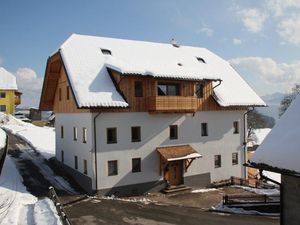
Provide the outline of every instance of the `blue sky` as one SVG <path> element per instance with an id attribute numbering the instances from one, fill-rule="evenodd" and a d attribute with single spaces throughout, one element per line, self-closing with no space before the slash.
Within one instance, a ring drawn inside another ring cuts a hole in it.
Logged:
<path id="1" fill-rule="evenodd" d="M 300 82 L 300 0 L 264 0 L 258 1 L 202 0 L 150 0 L 125 0 L 121 1 L 113 0 L 102 1 L 92 0 L 87 1 L 77 0 L 53 0 L 49 1 L 31 0 L 1 0 L 0 5 L 0 65 L 16 75 L 21 89 L 24 93 L 24 105 L 37 105 L 39 98 L 47 57 L 53 53 L 72 33 L 76 33 L 130 39 L 167 43 L 174 37 L 179 44 L 205 47 L 229 61 L 240 73 L 247 82 L 261 95 L 287 91 L 296 82 Z"/>

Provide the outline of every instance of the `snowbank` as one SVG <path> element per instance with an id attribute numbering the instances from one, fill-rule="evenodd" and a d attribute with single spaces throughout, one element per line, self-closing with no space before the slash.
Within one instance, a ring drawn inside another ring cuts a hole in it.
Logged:
<path id="1" fill-rule="evenodd" d="M 0 225 L 18 225 L 16 224 L 32 225 L 36 224 L 39 225 L 53 224 L 54 225 L 60 225 L 61 223 L 57 214 L 54 206 L 52 202 L 48 199 L 38 201 L 36 197 L 27 192 L 26 188 L 22 183 L 22 178 L 18 172 L 14 164 L 9 156 L 7 156 L 4 165 L 2 173 L 0 177 Z"/>
<path id="2" fill-rule="evenodd" d="M 4 148 L 6 144 L 6 134 L 0 127 L 0 149 Z"/>
<path id="3" fill-rule="evenodd" d="M 190 191 L 193 193 L 203 193 L 212 191 L 216 191 L 219 189 L 213 188 L 206 188 L 202 189 L 198 189 Z"/>
<path id="4" fill-rule="evenodd" d="M 39 127 L 29 123 L 26 123 L 10 115 L 5 115 L 7 114 L 0 113 L 0 124 L 2 128 L 10 132 L 23 139 L 30 144 L 47 159 L 51 158 L 55 156 L 55 132 L 54 128 L 46 127 Z"/>

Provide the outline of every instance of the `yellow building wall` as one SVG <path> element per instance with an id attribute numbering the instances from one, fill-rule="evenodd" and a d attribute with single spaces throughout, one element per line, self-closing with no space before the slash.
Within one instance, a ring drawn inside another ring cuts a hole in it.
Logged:
<path id="1" fill-rule="evenodd" d="M 5 113 L 8 114 L 13 114 L 15 111 L 15 91 L 13 90 L 0 90 L 0 94 L 1 93 L 5 92 L 6 93 L 6 97 L 5 98 L 1 98 L 0 96 L 0 105 L 6 105 L 6 109 Z"/>

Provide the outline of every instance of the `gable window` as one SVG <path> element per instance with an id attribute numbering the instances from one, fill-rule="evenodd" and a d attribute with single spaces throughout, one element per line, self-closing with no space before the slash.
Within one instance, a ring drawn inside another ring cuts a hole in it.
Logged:
<path id="1" fill-rule="evenodd" d="M 0 112 L 6 112 L 6 105 L 0 105 Z"/>
<path id="2" fill-rule="evenodd" d="M 70 92 L 69 94 L 70 90 L 69 92 L 69 86 L 66 87 L 67 96 L 67 100 L 69 100 L 70 96 Z"/>
<path id="3" fill-rule="evenodd" d="M 180 96 L 180 85 L 178 84 L 166 84 L 158 83 L 157 90 L 158 97 L 159 96 Z"/>
<path id="4" fill-rule="evenodd" d="M 143 85 L 142 81 L 135 81 L 134 84 L 135 97 L 143 97 L 143 88 L 142 83 Z"/>
<path id="5" fill-rule="evenodd" d="M 214 162 L 215 168 L 220 168 L 221 166 L 221 155 L 215 155 L 214 158 Z"/>
<path id="6" fill-rule="evenodd" d="M 116 160 L 111 160 L 113 161 L 108 161 L 108 176 L 111 176 L 118 175 L 118 161 Z"/>
<path id="7" fill-rule="evenodd" d="M 76 141 L 77 141 L 77 136 L 78 138 L 77 131 L 77 127 L 73 127 L 73 140 Z"/>
<path id="8" fill-rule="evenodd" d="M 61 126 L 61 138 L 64 138 L 64 128 L 65 127 Z"/>
<path id="9" fill-rule="evenodd" d="M 111 51 L 108 49 L 101 49 L 102 54 L 105 55 L 112 55 Z"/>
<path id="10" fill-rule="evenodd" d="M 78 157 L 76 156 L 74 156 L 74 162 L 75 166 L 74 164 L 75 169 L 78 169 Z"/>
<path id="11" fill-rule="evenodd" d="M 62 99 L 62 92 L 60 87 L 59 89 L 59 101 L 63 100 Z"/>
<path id="12" fill-rule="evenodd" d="M 237 153 L 232 153 L 232 165 L 237 165 L 238 163 L 238 153 L 236 152 Z"/>
<path id="13" fill-rule="evenodd" d="M 198 62 L 202 63 L 206 63 L 206 62 L 203 58 L 199 57 L 197 57 L 195 58 L 199 61 Z"/>
<path id="14" fill-rule="evenodd" d="M 141 128 L 139 127 L 131 127 L 131 141 L 134 142 L 140 142 L 141 140 Z"/>
<path id="15" fill-rule="evenodd" d="M 64 152 L 65 151 L 61 150 L 61 161 L 63 164 L 64 160 Z"/>
<path id="16" fill-rule="evenodd" d="M 83 128 L 83 143 L 87 143 L 87 128 Z"/>
<path id="17" fill-rule="evenodd" d="M 207 123 L 201 123 L 201 136 L 208 136 L 208 134 Z"/>
<path id="18" fill-rule="evenodd" d="M 238 134 L 239 132 L 239 122 L 238 121 L 234 121 L 233 124 L 234 131 L 233 132 L 234 134 Z"/>
<path id="19" fill-rule="evenodd" d="M 117 143 L 117 128 L 107 128 L 107 144 L 110 144 Z"/>
<path id="20" fill-rule="evenodd" d="M 133 158 L 132 161 L 132 173 L 142 172 L 141 171 L 141 158 Z"/>
<path id="21" fill-rule="evenodd" d="M 84 170 L 84 174 L 88 175 L 87 174 L 88 172 L 87 171 L 87 160 L 83 160 Z"/>
<path id="22" fill-rule="evenodd" d="M 199 98 L 203 98 L 204 94 L 204 85 L 199 83 L 197 83 L 196 86 L 196 96 Z"/>
<path id="23" fill-rule="evenodd" d="M 170 134 L 169 132 L 169 138 L 172 139 L 178 139 L 178 126 L 176 125 L 171 125 L 169 126 L 169 130 Z"/>
<path id="24" fill-rule="evenodd" d="M 5 92 L 1 92 L 0 94 L 0 98 L 6 98 L 6 93 Z"/>

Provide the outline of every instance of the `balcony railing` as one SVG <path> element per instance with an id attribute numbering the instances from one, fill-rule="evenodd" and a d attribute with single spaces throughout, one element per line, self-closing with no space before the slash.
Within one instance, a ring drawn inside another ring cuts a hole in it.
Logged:
<path id="1" fill-rule="evenodd" d="M 151 96 L 149 97 L 148 98 L 148 109 L 151 113 L 156 111 L 161 112 L 192 112 L 190 113 L 196 112 L 197 106 L 197 97 L 193 96 Z"/>

